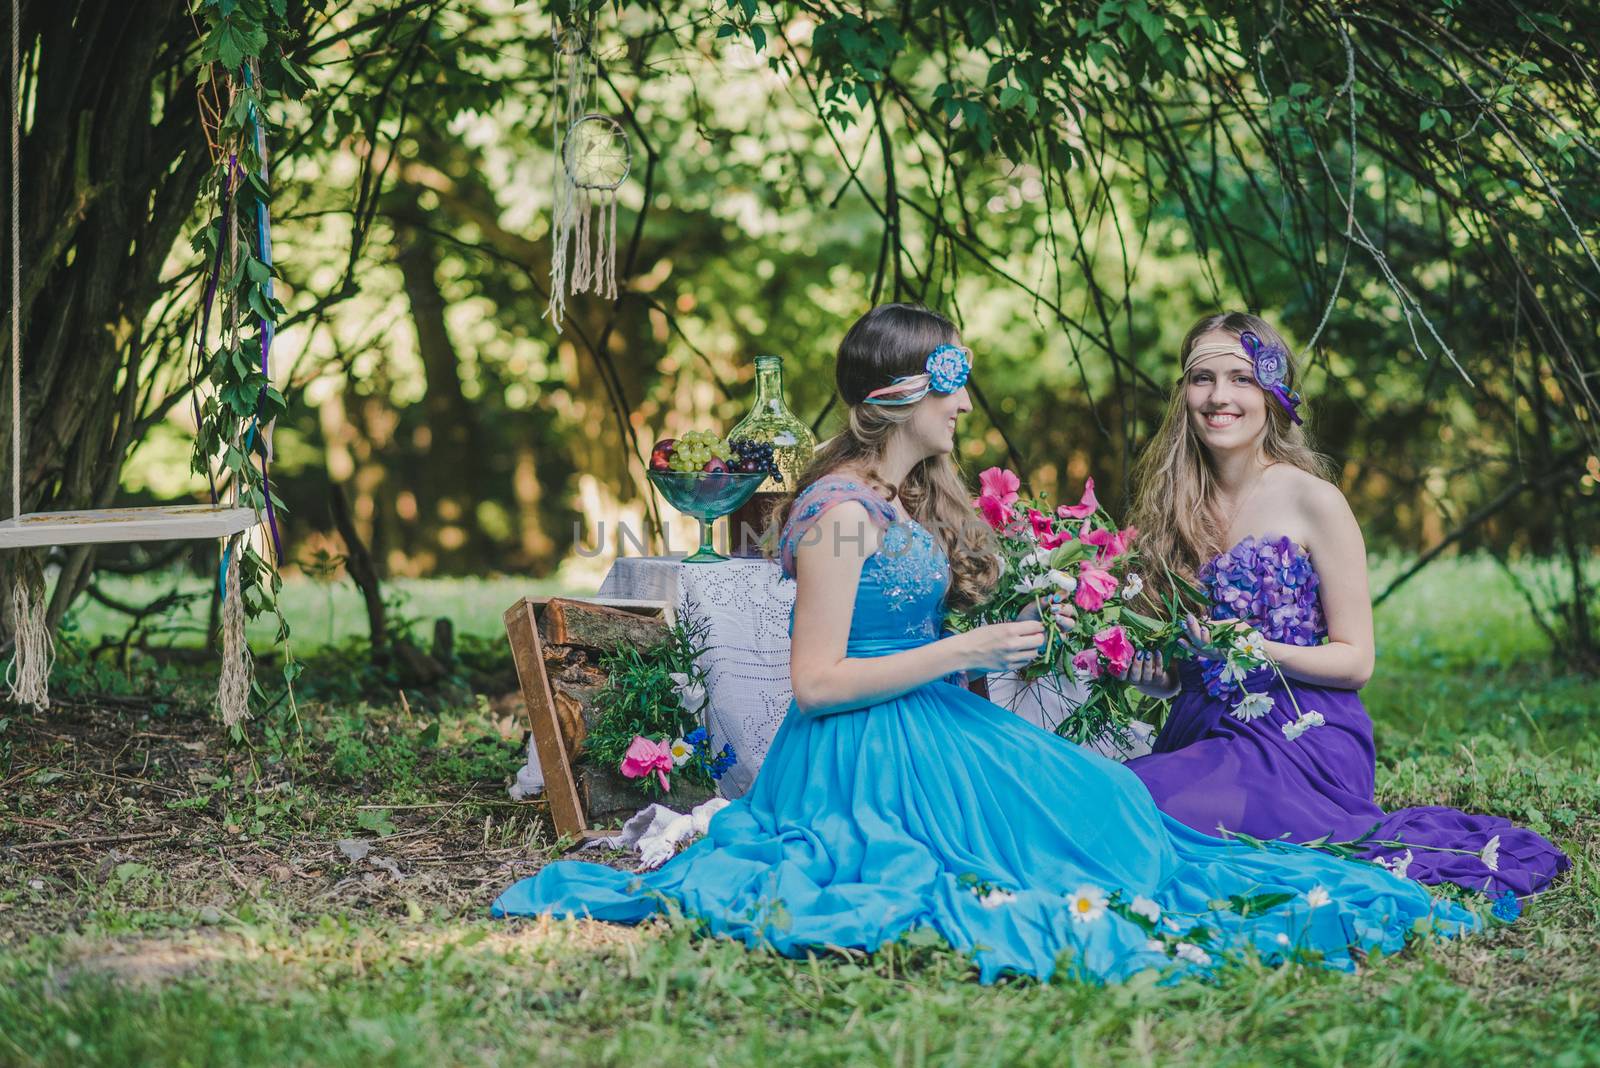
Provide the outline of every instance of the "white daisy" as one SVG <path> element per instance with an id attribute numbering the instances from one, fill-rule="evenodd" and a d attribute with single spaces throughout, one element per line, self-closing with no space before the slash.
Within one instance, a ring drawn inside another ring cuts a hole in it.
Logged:
<path id="1" fill-rule="evenodd" d="M 1492 837 L 1481 850 L 1479 856 L 1482 862 L 1492 871 L 1499 871 L 1499 861 L 1500 836 L 1497 834 Z"/>
<path id="2" fill-rule="evenodd" d="M 1001 889 L 993 889 L 980 897 L 979 902 L 985 909 L 994 909 L 1016 901 L 1018 896 L 1014 893 Z"/>
<path id="3" fill-rule="evenodd" d="M 693 746 L 680 737 L 674 740 L 669 749 L 672 760 L 675 767 L 682 767 L 690 758 L 693 754 Z"/>
<path id="4" fill-rule="evenodd" d="M 1074 593 L 1078 585 L 1078 580 L 1074 577 L 1061 569 L 1053 569 L 1048 572 L 1048 577 L 1062 593 L 1069 596 Z"/>
<path id="5" fill-rule="evenodd" d="M 1025 569 L 1048 569 L 1052 554 L 1052 550 L 1036 549 L 1022 556 L 1019 561 L 1019 566 Z"/>
<path id="6" fill-rule="evenodd" d="M 1016 582 L 1014 589 L 1016 593 L 1030 594 L 1049 589 L 1054 585 L 1047 574 L 1039 574 L 1021 578 Z"/>
<path id="7" fill-rule="evenodd" d="M 1414 858 L 1411 850 L 1407 849 L 1404 854 L 1390 858 L 1377 858 L 1376 862 L 1398 876 L 1404 878 L 1408 877 L 1409 867 Z"/>
<path id="8" fill-rule="evenodd" d="M 1177 956 L 1198 965 L 1210 965 L 1211 957 L 1200 947 L 1190 943 L 1181 942 L 1174 948 Z"/>
<path id="9" fill-rule="evenodd" d="M 1132 573 L 1126 578 L 1121 592 L 1124 600 L 1131 600 L 1142 592 L 1145 583 L 1138 573 Z"/>
<path id="10" fill-rule="evenodd" d="M 1105 913 L 1107 898 L 1104 890 L 1091 886 L 1083 886 L 1069 896 L 1069 911 L 1075 921 L 1082 923 L 1089 923 L 1099 920 Z"/>
<path id="11" fill-rule="evenodd" d="M 1314 909 L 1331 903 L 1331 896 L 1325 888 L 1319 885 L 1312 888 L 1305 896 L 1308 907 Z"/>
<path id="12" fill-rule="evenodd" d="M 1161 906 L 1153 900 L 1143 896 L 1135 896 L 1129 907 L 1129 911 L 1154 923 L 1160 919 L 1161 913 Z"/>
<path id="13" fill-rule="evenodd" d="M 1242 700 L 1233 709 L 1231 713 L 1236 719 L 1248 722 L 1266 715 L 1272 711 L 1274 707 L 1273 699 L 1267 693 L 1255 693 L 1247 692 Z"/>
<path id="14" fill-rule="evenodd" d="M 1235 649 L 1241 654 L 1253 660 L 1261 661 L 1269 659 L 1266 648 L 1264 636 L 1258 631 L 1252 631 L 1235 641 Z"/>
<path id="15" fill-rule="evenodd" d="M 1321 713 L 1316 711 L 1310 711 L 1304 713 L 1293 722 L 1282 725 L 1282 731 L 1286 739 L 1293 741 L 1312 728 L 1325 725 L 1325 719 Z"/>

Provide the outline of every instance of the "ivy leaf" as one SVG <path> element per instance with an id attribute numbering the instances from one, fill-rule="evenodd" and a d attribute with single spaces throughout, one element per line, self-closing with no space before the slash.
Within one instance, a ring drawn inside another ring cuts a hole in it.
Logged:
<path id="1" fill-rule="evenodd" d="M 231 70 L 239 68 L 242 64 L 244 53 L 244 43 L 230 23 L 223 23 L 216 32 L 216 53 L 218 61 Z"/>

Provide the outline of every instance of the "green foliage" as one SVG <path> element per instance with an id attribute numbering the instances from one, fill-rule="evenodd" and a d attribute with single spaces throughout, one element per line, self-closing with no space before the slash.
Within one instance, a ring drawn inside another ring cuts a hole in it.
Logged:
<path id="1" fill-rule="evenodd" d="M 700 723 L 697 715 L 684 707 L 673 675 L 687 679 L 692 686 L 704 686 L 704 674 L 696 659 L 703 648 L 708 624 L 690 608 L 679 615 L 660 642 L 645 649 L 624 646 L 602 656 L 599 666 L 606 680 L 594 697 L 595 719 L 583 742 L 582 760 L 598 768 L 617 769 L 636 736 L 670 743 L 691 733 Z M 705 762 L 695 759 L 672 772 L 673 776 L 684 776 L 689 783 L 707 788 L 715 786 Z M 636 781 L 647 797 L 661 794 L 659 780 L 652 774 Z"/>

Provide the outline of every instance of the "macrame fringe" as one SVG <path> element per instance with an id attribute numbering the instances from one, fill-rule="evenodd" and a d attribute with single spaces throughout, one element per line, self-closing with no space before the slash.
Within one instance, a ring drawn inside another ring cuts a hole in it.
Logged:
<path id="1" fill-rule="evenodd" d="M 229 561 L 226 573 L 222 607 L 222 662 L 217 697 L 218 710 L 225 725 L 231 727 L 248 717 L 249 697 L 253 680 L 253 662 L 245 633 L 245 611 L 240 586 L 242 544 L 234 544 L 228 553 Z"/>
<path id="2" fill-rule="evenodd" d="M 616 294 L 616 194 L 611 190 L 593 191 L 577 188 L 574 222 L 571 228 L 572 262 L 570 277 L 570 292 L 575 293 L 591 292 L 606 299 L 614 299 Z"/>
<path id="3" fill-rule="evenodd" d="M 571 293 L 588 292 L 591 286 L 593 274 L 590 257 L 591 231 L 588 193 L 578 189 L 576 196 L 575 226 L 572 241 L 574 250 L 570 284 Z"/>
<path id="4" fill-rule="evenodd" d="M 30 554 L 25 554 L 14 577 L 11 601 L 11 622 L 14 641 L 13 657 L 4 677 L 13 702 L 42 709 L 48 706 L 48 681 L 55 653 L 46 617 L 47 604 L 43 575 Z"/>

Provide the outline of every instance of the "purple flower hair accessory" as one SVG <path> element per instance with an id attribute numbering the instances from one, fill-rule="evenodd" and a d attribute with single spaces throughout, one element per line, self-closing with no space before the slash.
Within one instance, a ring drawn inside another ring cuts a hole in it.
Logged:
<path id="1" fill-rule="evenodd" d="M 1303 422 L 1297 410 L 1301 402 L 1300 394 L 1286 387 L 1285 382 L 1288 371 L 1288 353 L 1281 346 L 1264 344 L 1254 332 L 1246 331 L 1240 334 L 1240 344 L 1253 363 L 1255 380 L 1262 389 L 1274 395 L 1294 423 L 1298 425 Z"/>

